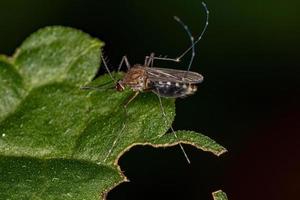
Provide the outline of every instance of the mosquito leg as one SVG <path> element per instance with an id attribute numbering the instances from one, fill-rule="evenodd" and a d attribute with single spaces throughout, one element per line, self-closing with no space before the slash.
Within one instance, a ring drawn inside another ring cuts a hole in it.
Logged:
<path id="1" fill-rule="evenodd" d="M 122 128 L 113 142 L 113 143 L 107 154 L 104 159 L 103 162 L 106 162 L 107 158 L 111 155 L 112 151 L 114 148 L 117 142 L 121 136 L 124 131 L 126 127 L 125 123 L 123 123 L 123 127 Z"/>
<path id="2" fill-rule="evenodd" d="M 180 60 L 173 59 L 165 57 L 155 57 L 153 52 L 152 54 L 151 52 L 150 56 L 146 56 L 145 59 L 144 66 L 147 67 L 153 67 L 154 60 L 165 60 L 170 61 L 179 62 Z"/>
<path id="3" fill-rule="evenodd" d="M 178 62 L 182 61 L 178 58 L 174 58 L 162 57 L 152 57 L 152 61 L 153 59 L 152 63 L 154 60 L 162 60 L 167 61 Z"/>
<path id="4" fill-rule="evenodd" d="M 121 130 L 118 134 L 116 138 L 113 142 L 112 146 L 109 150 L 106 156 L 103 161 L 104 162 L 105 162 L 111 153 L 120 137 L 124 131 L 126 127 L 126 121 L 125 123 L 124 121 L 123 126 Z M 134 93 L 126 102 L 123 107 L 124 107 L 126 117 L 128 116 L 127 109 L 127 107 L 129 104 L 131 102 L 136 98 L 139 93 L 138 91 Z"/>
<path id="5" fill-rule="evenodd" d="M 110 81 L 100 85 L 92 86 L 81 86 L 80 89 L 83 90 L 92 90 L 105 91 L 110 89 L 114 89 L 116 87 L 114 86 L 109 86 L 112 84 L 113 80 Z M 107 86 L 109 87 L 104 87 Z"/>
<path id="6" fill-rule="evenodd" d="M 150 56 L 146 56 L 145 59 L 144 66 L 147 67 L 153 67 L 154 60 L 164 60 L 178 62 L 181 60 L 179 60 L 165 57 L 155 57 L 153 52 L 152 54 L 151 52 Z"/>
<path id="7" fill-rule="evenodd" d="M 153 67 L 154 59 L 154 53 L 152 53 L 150 54 L 149 65 L 147 66 Z"/>
<path id="8" fill-rule="evenodd" d="M 109 75 L 116 85 L 116 80 L 115 79 L 112 75 L 105 60 L 103 56 L 103 54 L 101 51 L 101 58 L 104 66 Z"/>
<path id="9" fill-rule="evenodd" d="M 202 6 L 204 7 L 206 14 L 206 22 L 204 27 L 202 31 L 195 41 L 188 28 L 178 17 L 174 16 L 174 18 L 177 22 L 181 24 L 187 33 L 190 38 L 191 44 L 182 54 L 175 58 L 159 57 L 152 57 L 152 62 L 155 60 L 159 60 L 176 62 L 180 62 L 183 57 L 190 51 L 192 51 L 192 55 L 188 69 L 189 72 L 189 70 L 193 61 L 193 60 L 195 53 L 195 46 L 202 38 L 208 26 L 209 16 L 209 11 L 205 3 L 203 2 L 202 1 Z M 149 60 L 149 56 L 146 56 L 146 59 L 144 59 L 148 61 L 149 64 L 148 58 Z"/>
<path id="10" fill-rule="evenodd" d="M 125 112 L 126 116 L 128 116 L 127 107 L 129 104 L 130 103 L 136 98 L 139 93 L 139 91 L 136 91 L 126 102 L 123 107 L 124 107 Z"/>
<path id="11" fill-rule="evenodd" d="M 192 50 L 191 57 L 187 71 L 189 71 L 193 62 L 195 55 L 194 37 L 192 35 L 187 25 L 184 24 L 183 21 L 181 21 L 179 17 L 175 16 L 174 15 L 174 19 L 184 28 L 188 35 L 190 39 L 191 45 L 192 48 L 190 49 Z M 180 60 L 185 54 L 182 55 L 177 58 L 178 59 Z"/>
<path id="12" fill-rule="evenodd" d="M 117 83 L 115 79 L 110 71 L 103 55 L 103 53 L 101 53 L 101 59 L 105 68 L 109 75 L 111 79 L 112 80 L 100 85 L 94 86 L 81 86 L 80 89 L 83 90 L 95 90 L 104 91 L 108 89 L 112 89 L 115 87 L 109 87 L 105 88 L 104 86 L 109 85 L 107 84 L 111 84 L 111 81 L 114 82 L 115 84 Z"/>
<path id="13" fill-rule="evenodd" d="M 155 57 L 153 53 L 151 54 L 149 55 L 151 56 L 147 56 L 146 55 L 145 60 L 144 66 L 149 67 L 153 67 L 153 64 L 154 60 L 161 60 L 166 61 L 179 62 L 181 61 L 180 58 L 176 58 L 160 57 Z"/>
<path id="14" fill-rule="evenodd" d="M 145 56 L 144 66 L 147 67 L 152 67 L 153 65 L 153 63 L 154 53 L 151 53 L 150 56 Z"/>
<path id="15" fill-rule="evenodd" d="M 105 85 L 101 85 L 99 86 L 94 86 L 96 87 L 90 86 L 81 86 L 80 89 L 83 90 L 94 90 L 103 91 L 107 91 L 108 89 L 112 89 L 115 87 L 111 87 L 105 88 L 101 86 L 103 86 Z"/>
<path id="16" fill-rule="evenodd" d="M 163 106 L 162 103 L 161 97 L 158 94 L 157 96 L 159 100 L 160 107 L 164 118 L 165 118 L 165 121 L 166 125 L 168 123 L 166 114 Z M 191 163 L 189 158 L 181 143 L 179 143 L 179 145 L 185 157 L 185 158 L 189 164 Z M 177 135 L 172 126 L 171 124 L 170 128 L 174 135 L 176 139 L 178 139 Z"/>
<path id="17" fill-rule="evenodd" d="M 154 56 L 155 58 L 154 53 L 151 53 L 148 61 L 147 66 L 153 67 L 154 58 Z"/>
<path id="18" fill-rule="evenodd" d="M 147 67 L 149 67 L 147 65 L 149 57 L 150 56 L 145 56 L 144 66 Z"/>
<path id="19" fill-rule="evenodd" d="M 125 64 L 128 70 L 132 67 L 131 66 L 126 55 L 124 56 L 123 56 L 120 63 L 118 68 L 118 72 L 119 72 L 124 62 L 125 62 Z"/>

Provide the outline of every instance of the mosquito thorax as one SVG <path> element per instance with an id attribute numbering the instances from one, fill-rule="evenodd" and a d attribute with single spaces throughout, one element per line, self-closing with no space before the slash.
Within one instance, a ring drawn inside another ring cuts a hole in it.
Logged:
<path id="1" fill-rule="evenodd" d="M 127 71 L 127 72 L 123 78 L 122 81 L 123 86 L 131 88 L 134 91 L 145 91 L 147 88 L 147 79 L 148 79 L 145 67 L 141 66 L 143 65 L 135 65 Z"/>

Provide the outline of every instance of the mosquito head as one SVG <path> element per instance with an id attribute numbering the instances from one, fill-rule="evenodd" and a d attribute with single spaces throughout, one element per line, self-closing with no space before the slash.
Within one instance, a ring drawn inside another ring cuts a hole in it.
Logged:
<path id="1" fill-rule="evenodd" d="M 115 87 L 117 91 L 122 92 L 125 88 L 123 84 L 122 80 L 118 80 Z"/>

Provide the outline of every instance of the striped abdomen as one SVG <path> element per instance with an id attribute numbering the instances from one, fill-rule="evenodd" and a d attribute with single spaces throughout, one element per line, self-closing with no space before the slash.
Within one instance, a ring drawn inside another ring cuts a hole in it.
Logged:
<path id="1" fill-rule="evenodd" d="M 191 95 L 197 91 L 197 87 L 195 84 L 187 83 L 169 82 L 156 81 L 152 81 L 149 83 L 149 87 L 153 90 L 152 91 L 160 96 L 169 98 L 173 98 L 184 97 L 188 95 Z"/>

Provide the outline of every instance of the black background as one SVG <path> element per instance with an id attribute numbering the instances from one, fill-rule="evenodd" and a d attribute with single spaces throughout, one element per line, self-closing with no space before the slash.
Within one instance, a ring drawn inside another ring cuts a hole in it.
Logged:
<path id="1" fill-rule="evenodd" d="M 185 99 L 177 99 L 177 114 L 174 124 L 174 129 L 194 130 L 209 136 L 228 148 L 229 152 L 219 158 L 208 153 L 202 152 L 190 146 L 184 146 L 193 164 L 188 165 L 178 147 L 163 149 L 154 149 L 150 147 L 134 147 L 119 160 L 122 169 L 131 182 L 122 184 L 109 193 L 108 199 L 211 199 L 211 192 L 223 188 L 230 200 L 241 199 L 298 199 L 300 187 L 300 127 L 299 123 L 300 111 L 299 106 L 300 66 L 299 62 L 300 28 L 300 3 L 291 1 L 268 0 L 242 1 L 233 0 L 221 1 L 206 0 L 211 15 L 208 29 L 203 39 L 196 48 L 196 56 L 192 69 L 204 75 L 205 80 L 195 95 Z M 189 40 L 182 28 L 172 18 L 173 14 L 179 16 L 189 27 L 195 36 L 201 31 L 205 22 L 205 14 L 199 0 L 184 1 L 176 0 L 154 1 L 124 0 L 99 1 L 93 0 L 25 0 L 0 0 L 0 53 L 10 55 L 28 35 L 40 28 L 51 25 L 62 25 L 78 28 L 105 42 L 105 55 L 109 58 L 111 66 L 117 66 L 122 56 L 126 54 L 132 63 L 142 63 L 145 55 L 154 52 L 158 55 L 178 56 L 189 44 Z M 156 66 L 169 68 L 186 69 L 189 58 L 187 55 L 182 63 L 156 62 Z"/>

